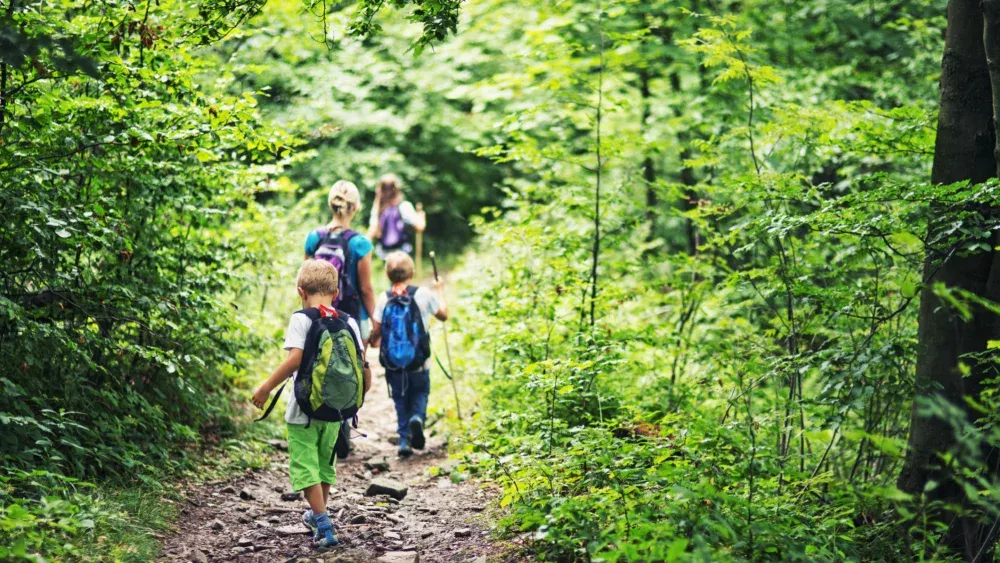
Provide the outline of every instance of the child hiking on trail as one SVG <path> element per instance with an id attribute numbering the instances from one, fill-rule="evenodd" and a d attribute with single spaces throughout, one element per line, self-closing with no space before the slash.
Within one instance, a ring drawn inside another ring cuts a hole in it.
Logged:
<path id="1" fill-rule="evenodd" d="M 419 211 L 409 202 L 404 200 L 400 178 L 390 173 L 382 176 L 377 184 L 375 200 L 370 217 L 368 235 L 370 239 L 377 241 L 376 254 L 384 261 L 389 253 L 398 250 L 410 255 L 414 252 L 409 230 L 412 229 L 418 232 L 423 232 L 426 226 L 426 216 L 423 211 Z"/>
<path id="2" fill-rule="evenodd" d="M 413 448 L 423 449 L 425 445 L 424 426 L 430 387 L 429 375 L 430 339 L 428 325 L 432 315 L 442 321 L 448 318 L 443 281 L 435 281 L 433 292 L 427 288 L 410 285 L 414 276 L 414 263 L 411 257 L 398 250 L 386 256 L 386 274 L 392 285 L 389 291 L 379 297 L 373 317 L 372 346 L 380 347 L 380 363 L 385 367 L 386 375 L 397 416 L 397 430 L 399 435 L 398 452 L 401 457 L 412 456 Z"/>
<path id="3" fill-rule="evenodd" d="M 272 390 L 280 383 L 293 377 L 293 392 L 287 402 L 285 417 L 289 457 L 289 473 L 293 490 L 302 491 L 310 507 L 303 515 L 303 522 L 314 534 L 317 550 L 324 551 L 338 544 L 327 510 L 330 489 L 336 480 L 334 447 L 341 424 L 355 415 L 371 385 L 371 373 L 365 361 L 360 330 L 355 320 L 342 311 L 332 308 L 338 293 L 338 275 L 335 266 L 321 260 L 307 260 L 300 269 L 296 281 L 302 309 L 292 314 L 285 335 L 284 347 L 288 352 L 287 357 L 253 394 L 253 405 L 263 408 Z M 283 385 L 261 418 L 271 412 L 284 389 Z"/>
<path id="4" fill-rule="evenodd" d="M 340 280 L 339 295 L 333 305 L 359 321 L 363 340 L 367 340 L 370 332 L 370 318 L 375 306 L 375 297 L 371 279 L 371 254 L 373 246 L 367 237 L 351 229 L 351 222 L 361 206 L 359 192 L 355 184 L 341 179 L 333 185 L 328 196 L 328 205 L 333 215 L 329 224 L 313 230 L 308 234 L 304 244 L 306 257 L 326 260 L 337 268 Z"/>

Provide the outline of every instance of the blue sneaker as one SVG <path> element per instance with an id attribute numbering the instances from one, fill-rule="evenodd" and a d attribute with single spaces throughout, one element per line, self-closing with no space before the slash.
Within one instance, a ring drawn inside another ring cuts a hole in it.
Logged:
<path id="1" fill-rule="evenodd" d="M 314 539 L 318 539 L 318 529 L 315 520 L 313 511 L 310 508 L 303 513 L 302 517 L 302 521 L 305 526 L 309 529 Z"/>
<path id="2" fill-rule="evenodd" d="M 339 541 L 333 532 L 333 528 L 325 528 L 327 529 L 317 531 L 319 538 L 316 543 L 316 551 L 321 552 L 321 553 L 329 550 L 338 545 L 339 545 Z"/>
<path id="3" fill-rule="evenodd" d="M 425 446 L 425 437 L 423 431 L 423 422 L 418 415 L 414 415 L 408 422 L 409 432 L 411 439 L 413 449 L 422 450 Z"/>
<path id="4" fill-rule="evenodd" d="M 412 455 L 413 451 L 410 446 L 408 438 L 401 436 L 399 440 L 398 447 L 398 455 L 401 457 L 408 457 Z"/>

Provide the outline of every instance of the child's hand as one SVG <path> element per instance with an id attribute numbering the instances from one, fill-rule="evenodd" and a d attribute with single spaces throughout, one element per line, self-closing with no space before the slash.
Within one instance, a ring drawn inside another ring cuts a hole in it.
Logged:
<path id="1" fill-rule="evenodd" d="M 426 227 L 426 213 L 424 212 L 422 203 L 418 202 L 416 205 L 416 211 L 417 219 L 414 225 L 414 229 L 419 232 L 423 232 Z"/>
<path id="2" fill-rule="evenodd" d="M 434 289 L 439 290 L 443 290 L 446 284 L 445 280 L 442 278 L 438 278 L 434 280 L 433 285 Z"/>
<path id="3" fill-rule="evenodd" d="M 252 401 L 255 406 L 260 409 L 263 409 L 270 395 L 270 390 L 263 385 L 254 392 L 252 397 Z"/>

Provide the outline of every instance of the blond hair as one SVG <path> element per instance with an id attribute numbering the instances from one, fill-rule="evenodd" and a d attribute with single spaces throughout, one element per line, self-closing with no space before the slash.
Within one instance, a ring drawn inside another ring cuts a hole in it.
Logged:
<path id="1" fill-rule="evenodd" d="M 329 207 L 336 217 L 343 217 L 353 215 L 360 207 L 360 196 L 359 191 L 355 184 L 349 181 L 343 180 L 339 180 L 331 187 L 328 198 L 328 203 Z"/>
<path id="2" fill-rule="evenodd" d="M 332 264 L 323 260 L 311 259 L 304 262 L 297 275 L 296 284 L 308 295 L 335 295 L 338 290 L 338 271 Z"/>
<path id="3" fill-rule="evenodd" d="M 400 251 L 395 251 L 386 256 L 385 260 L 386 264 L 385 268 L 388 279 L 393 283 L 403 283 L 413 278 L 414 274 L 414 263 L 412 258 L 404 252 Z"/>

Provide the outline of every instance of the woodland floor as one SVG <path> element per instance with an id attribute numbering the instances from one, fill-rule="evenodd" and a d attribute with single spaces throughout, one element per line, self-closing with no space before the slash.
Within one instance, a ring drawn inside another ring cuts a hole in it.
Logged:
<path id="1" fill-rule="evenodd" d="M 395 434 L 395 414 L 382 372 L 375 369 L 373 386 L 362 413 L 359 429 L 367 438 L 354 434 L 352 454 L 337 464 L 338 482 L 331 494 L 329 511 L 342 545 L 324 554 L 317 554 L 300 517 L 307 506 L 304 499 L 282 500 L 282 495 L 290 492 L 286 454 L 277 442 L 270 469 L 236 476 L 229 480 L 189 485 L 183 490 L 186 500 L 175 533 L 166 539 L 161 561 L 230 561 L 251 563 L 331 561 L 352 562 L 472 562 L 515 561 L 524 559 L 512 555 L 511 546 L 491 541 L 487 532 L 484 511 L 496 490 L 475 481 L 452 482 L 444 439 L 429 428 L 427 448 L 406 459 L 399 459 L 391 439 Z M 383 476 L 407 484 L 408 492 L 401 502 L 384 495 L 365 497 L 370 480 Z M 388 463 L 388 471 L 370 467 L 384 456 Z M 446 390 L 432 390 L 431 401 L 443 400 Z M 272 416 L 281 416 L 284 408 L 277 408 Z"/>

